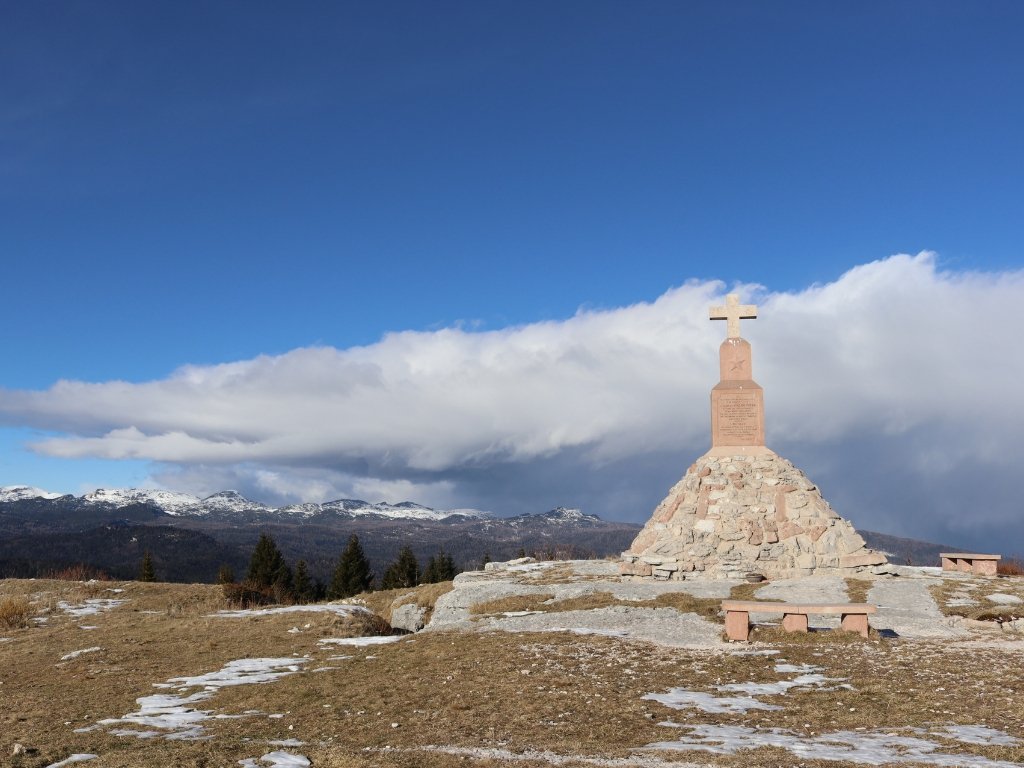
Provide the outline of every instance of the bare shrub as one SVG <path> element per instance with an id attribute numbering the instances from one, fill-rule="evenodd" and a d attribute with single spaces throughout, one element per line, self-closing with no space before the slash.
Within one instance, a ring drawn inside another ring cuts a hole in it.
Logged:
<path id="1" fill-rule="evenodd" d="M 1019 576 L 1024 575 L 1024 560 L 1017 558 L 1012 558 L 998 562 L 997 571 L 998 575 L 1015 576 Z"/>
<path id="2" fill-rule="evenodd" d="M 110 581 L 111 577 L 103 571 L 90 565 L 80 563 L 52 571 L 45 576 L 45 578 L 64 581 L 86 581 L 90 580 L 105 581 Z"/>
<path id="3" fill-rule="evenodd" d="M 28 598 L 23 596 L 13 596 L 0 599 L 0 627 L 11 629 L 29 627 L 32 611 Z"/>
<path id="4" fill-rule="evenodd" d="M 244 609 L 275 604 L 279 602 L 272 586 L 260 586 L 248 579 L 240 583 L 226 583 L 222 585 L 224 596 L 231 606 Z"/>

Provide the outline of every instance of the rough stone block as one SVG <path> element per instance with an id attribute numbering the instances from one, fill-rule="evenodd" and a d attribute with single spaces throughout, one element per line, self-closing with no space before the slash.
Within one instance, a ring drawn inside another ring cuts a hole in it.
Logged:
<path id="1" fill-rule="evenodd" d="M 779 537 L 783 540 L 789 539 L 803 532 L 803 528 L 800 526 L 792 522 L 787 521 L 779 527 Z"/>
<path id="2" fill-rule="evenodd" d="M 620 562 L 619 567 L 620 574 L 626 576 L 651 576 L 653 573 L 653 568 L 649 563 L 636 562 L 632 563 Z"/>
<path id="3" fill-rule="evenodd" d="M 795 558 L 795 567 L 802 569 L 813 569 L 817 563 L 816 562 L 816 556 L 812 553 L 802 553 Z"/>
<path id="4" fill-rule="evenodd" d="M 884 564 L 886 560 L 885 556 L 877 552 L 866 552 L 861 554 L 857 554 L 845 555 L 840 558 L 840 567 L 845 568 L 860 567 Z"/>

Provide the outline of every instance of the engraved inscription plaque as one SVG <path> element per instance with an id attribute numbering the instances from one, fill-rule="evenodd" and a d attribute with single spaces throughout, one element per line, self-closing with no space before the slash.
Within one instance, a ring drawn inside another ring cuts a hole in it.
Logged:
<path id="1" fill-rule="evenodd" d="M 763 445 L 764 440 L 763 423 L 763 391 L 754 384 L 750 389 L 716 389 L 712 394 L 713 408 L 712 441 L 714 446 L 754 446 Z"/>

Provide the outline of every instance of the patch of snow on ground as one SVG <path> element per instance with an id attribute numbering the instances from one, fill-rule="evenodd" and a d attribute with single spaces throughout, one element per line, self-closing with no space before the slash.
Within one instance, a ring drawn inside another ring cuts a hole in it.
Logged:
<path id="1" fill-rule="evenodd" d="M 790 680 L 785 680 L 772 683 L 761 683 L 747 682 L 717 686 L 718 690 L 725 692 L 745 693 L 753 696 L 782 695 L 792 688 L 799 687 L 822 687 L 825 683 L 833 680 L 815 672 L 814 674 L 802 674 Z"/>
<path id="2" fill-rule="evenodd" d="M 127 601 L 122 599 L 94 598 L 85 600 L 82 604 L 73 604 L 63 601 L 59 601 L 57 605 L 61 610 L 70 615 L 76 617 L 99 614 L 101 612 L 110 610 L 123 604 Z"/>
<path id="3" fill-rule="evenodd" d="M 341 616 L 364 612 L 369 613 L 368 609 L 361 606 L 346 604 L 317 604 L 313 605 L 297 605 L 260 609 L 222 610 L 210 615 L 211 617 L 228 618 L 239 618 L 301 612 L 328 612 Z"/>
<path id="4" fill-rule="evenodd" d="M 301 671 L 301 665 L 310 661 L 306 658 L 284 657 L 286 658 L 265 658 L 243 659 L 229 662 L 221 670 L 197 676 L 172 678 L 158 687 L 175 687 L 179 689 L 202 686 L 209 690 L 232 686 L 268 682 Z"/>
<path id="5" fill-rule="evenodd" d="M 62 656 L 60 660 L 65 661 L 76 658 L 81 655 L 101 651 L 101 647 L 95 646 L 97 647 L 91 647 L 70 652 Z"/>
<path id="6" fill-rule="evenodd" d="M 617 637 L 624 638 L 630 636 L 627 630 L 600 629 L 581 627 L 572 627 L 570 628 L 553 628 L 548 631 L 553 631 L 557 632 L 566 631 L 579 635 L 597 635 L 611 637 Z"/>
<path id="7" fill-rule="evenodd" d="M 1019 740 L 1002 731 L 979 725 L 955 725 L 943 727 L 942 732 L 959 741 L 971 744 L 1007 746 L 1012 746 L 1018 744 Z"/>
<path id="8" fill-rule="evenodd" d="M 288 738 L 290 739 L 277 740 L 273 740 L 266 742 L 272 746 L 303 746 L 307 743 L 295 738 Z"/>
<path id="9" fill-rule="evenodd" d="M 79 629 L 86 630 L 94 630 L 99 628 L 95 625 L 80 625 Z"/>
<path id="10" fill-rule="evenodd" d="M 940 744 L 925 739 L 888 732 L 864 732 L 840 731 L 808 737 L 780 728 L 760 729 L 741 726 L 707 724 L 677 726 L 689 730 L 689 738 L 648 744 L 645 748 L 652 750 L 703 751 L 715 754 L 734 754 L 742 750 L 751 750 L 769 746 L 785 749 L 801 760 L 831 760 L 873 765 L 911 762 L 948 768 L 1019 768 L 1019 764 L 991 760 L 984 757 L 966 754 L 952 754 L 939 752 Z"/>
<path id="11" fill-rule="evenodd" d="M 311 764 L 308 758 L 283 751 L 275 751 L 266 754 L 259 758 L 252 758 L 241 760 L 238 763 L 245 768 L 263 768 L 264 764 L 272 768 L 308 768 Z"/>
<path id="12" fill-rule="evenodd" d="M 716 690 L 727 693 L 744 693 L 748 696 L 737 696 L 717 697 L 712 694 L 675 688 L 664 694 L 647 693 L 642 699 L 655 701 L 675 709 L 696 708 L 708 713 L 743 712 L 754 709 L 761 710 L 779 710 L 783 708 L 760 701 L 755 696 L 783 695 L 790 689 L 798 687 L 815 687 L 821 689 L 826 682 L 840 682 L 843 678 L 828 678 L 818 673 L 821 668 L 810 665 L 796 665 L 780 662 L 774 666 L 777 673 L 797 673 L 795 678 L 771 683 L 758 683 L 750 682 L 727 684 L 716 686 Z"/>
<path id="13" fill-rule="evenodd" d="M 88 753 L 75 753 L 65 759 L 55 763 L 50 764 L 45 768 L 60 768 L 75 763 L 96 759 L 99 755 Z"/>
<path id="14" fill-rule="evenodd" d="M 0 643 L 9 642 L 13 639 L 12 638 L 2 637 L 0 637 Z"/>
<path id="15" fill-rule="evenodd" d="M 363 637 L 341 638 L 326 638 L 318 640 L 318 644 L 327 645 L 366 646 L 392 643 L 401 640 L 403 636 L 399 635 L 391 635 L 389 636 L 377 636 Z"/>
<path id="16" fill-rule="evenodd" d="M 691 691 L 681 688 L 673 688 L 668 693 L 660 694 L 651 693 L 640 697 L 644 700 L 652 700 L 674 709 L 696 708 L 702 711 L 710 713 L 744 713 L 750 710 L 764 710 L 768 711 L 781 710 L 781 706 L 768 704 L 751 697 L 717 697 L 709 693 Z"/>
<path id="17" fill-rule="evenodd" d="M 160 735 L 169 740 L 197 740 L 207 738 L 201 723 L 207 719 L 237 717 L 226 715 L 213 715 L 211 710 L 196 709 L 193 705 L 209 700 L 222 687 L 269 682 L 301 671 L 301 665 L 308 662 L 309 658 L 258 658 L 231 661 L 218 671 L 196 676 L 172 678 L 165 683 L 154 684 L 155 687 L 181 690 L 201 686 L 205 689 L 190 695 L 158 694 L 135 699 L 141 709 L 120 718 L 108 718 L 98 722 L 105 726 L 124 724 L 160 729 L 143 731 L 123 729 L 109 732 L 115 735 L 148 738 Z"/>

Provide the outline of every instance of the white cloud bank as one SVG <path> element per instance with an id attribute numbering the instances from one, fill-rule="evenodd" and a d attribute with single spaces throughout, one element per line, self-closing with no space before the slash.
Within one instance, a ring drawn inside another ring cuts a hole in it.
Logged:
<path id="1" fill-rule="evenodd" d="M 535 511 L 560 503 L 577 504 L 607 517 L 642 521 L 688 464 L 709 446 L 709 391 L 717 379 L 717 349 L 726 328 L 707 319 L 708 306 L 722 302 L 726 285 L 691 281 L 648 303 L 606 310 L 581 310 L 573 318 L 485 332 L 450 329 L 390 334 L 374 345 L 349 349 L 309 348 L 217 366 L 185 366 L 163 380 L 144 383 L 62 381 L 45 391 L 0 392 L 0 422 L 62 432 L 32 447 L 49 456 L 153 460 L 156 478 L 181 490 L 200 492 L 236 486 L 266 500 L 318 500 L 347 495 L 448 505 L 478 505 L 502 512 Z M 765 389 L 768 444 L 804 468 L 842 513 L 862 526 L 908 535 L 958 536 L 961 542 L 1002 541 L 1009 525 L 1023 550 L 1015 484 L 1024 416 L 1019 384 L 1024 378 L 1020 336 L 1024 326 L 1024 272 L 970 273 L 939 270 L 933 253 L 893 257 L 854 268 L 834 282 L 790 293 L 739 285 L 743 300 L 759 304 L 760 319 L 743 322 L 743 335 L 752 342 L 754 377 Z"/>

